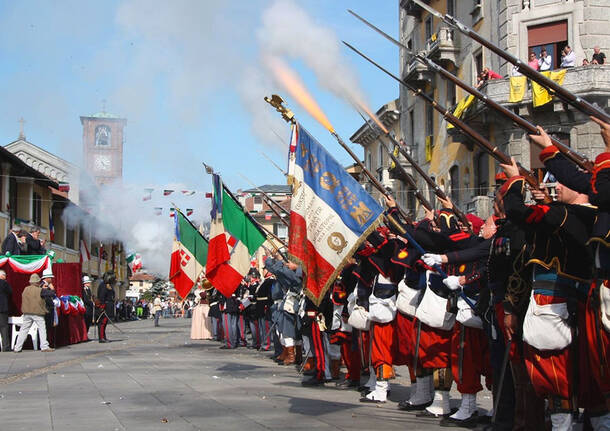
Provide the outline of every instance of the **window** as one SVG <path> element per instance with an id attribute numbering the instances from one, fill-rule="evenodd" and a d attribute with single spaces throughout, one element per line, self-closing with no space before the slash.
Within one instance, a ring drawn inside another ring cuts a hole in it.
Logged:
<path id="1" fill-rule="evenodd" d="M 447 81 L 447 103 L 446 101 L 447 108 L 454 106 L 456 103 L 456 86 L 453 82 L 449 81 Z"/>
<path id="2" fill-rule="evenodd" d="M 263 205 L 262 196 L 258 195 L 255 195 L 253 199 L 253 212 L 257 212 L 262 211 L 263 207 Z"/>
<path id="3" fill-rule="evenodd" d="M 427 104 L 426 107 L 426 136 L 430 136 L 434 134 L 434 108 L 431 104 Z"/>
<path id="4" fill-rule="evenodd" d="M 282 239 L 286 239 L 288 236 L 288 228 L 284 224 L 280 222 L 281 223 L 276 223 L 273 225 L 273 229 L 274 233 L 278 238 Z"/>
<path id="5" fill-rule="evenodd" d="M 109 147 L 111 143 L 111 131 L 109 127 L 104 125 L 100 125 L 95 128 L 95 146 L 100 147 Z"/>
<path id="6" fill-rule="evenodd" d="M 489 191 L 489 155 L 483 151 L 482 153 L 478 154 L 475 161 L 475 191 L 476 195 L 481 196 L 486 196 Z"/>
<path id="7" fill-rule="evenodd" d="M 413 212 L 411 213 L 415 214 L 416 205 L 416 201 L 415 190 L 413 189 L 408 189 L 407 192 L 407 210 Z"/>
<path id="8" fill-rule="evenodd" d="M 568 31 L 567 20 L 560 21 L 528 27 L 528 52 L 534 52 L 537 58 L 540 58 L 540 54 L 543 47 L 546 49 L 547 55 L 551 55 L 551 69 L 558 68 L 561 62 L 561 52 L 568 43 Z"/>
<path id="9" fill-rule="evenodd" d="M 414 127 L 415 129 L 414 111 L 410 109 L 409 114 L 409 139 L 410 137 L 409 145 L 412 146 L 415 144 Z"/>
<path id="10" fill-rule="evenodd" d="M 427 41 L 431 38 L 432 34 L 432 16 L 428 16 L 428 17 L 425 22 L 425 40 Z"/>
<path id="11" fill-rule="evenodd" d="M 75 246 L 75 230 L 71 228 L 67 227 L 66 228 L 66 247 L 70 249 L 76 249 Z"/>
<path id="12" fill-rule="evenodd" d="M 41 195 L 35 192 L 33 194 L 33 210 L 32 214 L 33 220 L 32 220 L 35 225 L 40 226 L 42 225 L 42 200 Z"/>
<path id="13" fill-rule="evenodd" d="M 447 14 L 452 15 L 450 16 L 455 16 L 455 0 L 447 0 Z"/>
<path id="14" fill-rule="evenodd" d="M 384 165 L 383 154 L 383 147 L 380 143 L 379 145 L 378 148 L 378 168 L 382 169 Z"/>
<path id="15" fill-rule="evenodd" d="M 369 150 L 367 150 L 365 154 L 365 165 L 366 167 L 370 172 L 372 163 L 371 158 L 371 151 Z"/>
<path id="16" fill-rule="evenodd" d="M 459 168 L 456 164 L 449 170 L 450 182 L 450 197 L 453 202 L 457 204 L 459 201 Z"/>
<path id="17" fill-rule="evenodd" d="M 477 75 L 481 73 L 483 69 L 483 57 L 482 52 L 480 52 L 475 55 L 475 74 Z"/>

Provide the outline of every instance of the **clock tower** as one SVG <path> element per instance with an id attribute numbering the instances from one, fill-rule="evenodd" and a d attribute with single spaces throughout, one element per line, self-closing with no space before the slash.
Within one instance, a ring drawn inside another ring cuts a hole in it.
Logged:
<path id="1" fill-rule="evenodd" d="M 80 118 L 83 129 L 83 153 L 84 165 L 89 175 L 100 185 L 122 180 L 123 156 L 123 149 L 124 137 L 123 130 L 127 120 L 106 112 L 101 112 L 88 116 L 81 116 Z"/>

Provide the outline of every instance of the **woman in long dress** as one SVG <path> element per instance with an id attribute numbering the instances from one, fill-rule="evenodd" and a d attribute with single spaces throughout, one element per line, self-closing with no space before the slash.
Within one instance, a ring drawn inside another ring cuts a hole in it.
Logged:
<path id="1" fill-rule="evenodd" d="M 200 292 L 200 303 L 192 310 L 191 339 L 203 339 L 205 340 L 212 339 L 211 324 L 211 320 L 208 316 L 209 310 L 210 309 L 205 292 Z"/>

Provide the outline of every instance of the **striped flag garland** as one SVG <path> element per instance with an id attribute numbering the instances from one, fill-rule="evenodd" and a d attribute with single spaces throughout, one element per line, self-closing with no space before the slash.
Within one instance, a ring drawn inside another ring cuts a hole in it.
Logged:
<path id="1" fill-rule="evenodd" d="M 152 199 L 152 192 L 155 190 L 151 188 L 146 188 L 145 190 L 144 188 L 145 194 L 142 200 L 144 201 L 148 201 Z"/>
<path id="2" fill-rule="evenodd" d="M 174 217 L 175 215 L 175 208 L 170 208 L 169 211 L 169 215 L 170 217 Z"/>
<path id="3" fill-rule="evenodd" d="M 159 216 L 160 215 L 162 214 L 163 208 L 161 207 L 155 207 L 154 210 L 155 215 Z"/>
<path id="4" fill-rule="evenodd" d="M 186 195 L 187 196 L 191 196 L 195 194 L 196 193 L 195 191 L 183 190 L 182 189 L 182 194 Z"/>
<path id="5" fill-rule="evenodd" d="M 193 214 L 194 210 L 192 209 L 187 208 L 186 211 L 186 215 L 189 216 Z"/>
<path id="6" fill-rule="evenodd" d="M 69 183 L 65 182 L 60 182 L 58 183 L 59 187 L 59 191 L 62 192 L 66 192 L 66 193 L 70 191 L 70 187 Z"/>
<path id="7" fill-rule="evenodd" d="M 171 195 L 174 191 L 175 190 L 164 189 L 163 192 L 163 196 L 167 196 Z"/>

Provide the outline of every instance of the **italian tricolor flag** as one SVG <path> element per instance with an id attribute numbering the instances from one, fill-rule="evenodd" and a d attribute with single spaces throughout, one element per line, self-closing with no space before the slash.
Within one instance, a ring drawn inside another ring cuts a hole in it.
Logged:
<path id="1" fill-rule="evenodd" d="M 267 239 L 255 224 L 244 212 L 239 204 L 227 193 L 218 175 L 213 175 L 214 197 L 212 211 L 209 248 L 206 266 L 206 276 L 213 286 L 226 297 L 230 297 L 250 269 L 250 258 Z"/>
<path id="2" fill-rule="evenodd" d="M 179 295 L 183 298 L 189 293 L 204 269 L 208 253 L 208 243 L 200 233 L 180 211 L 176 210 L 175 223 L 175 238 L 171 255 L 170 272 L 169 280 L 173 283 L 175 288 Z"/>

